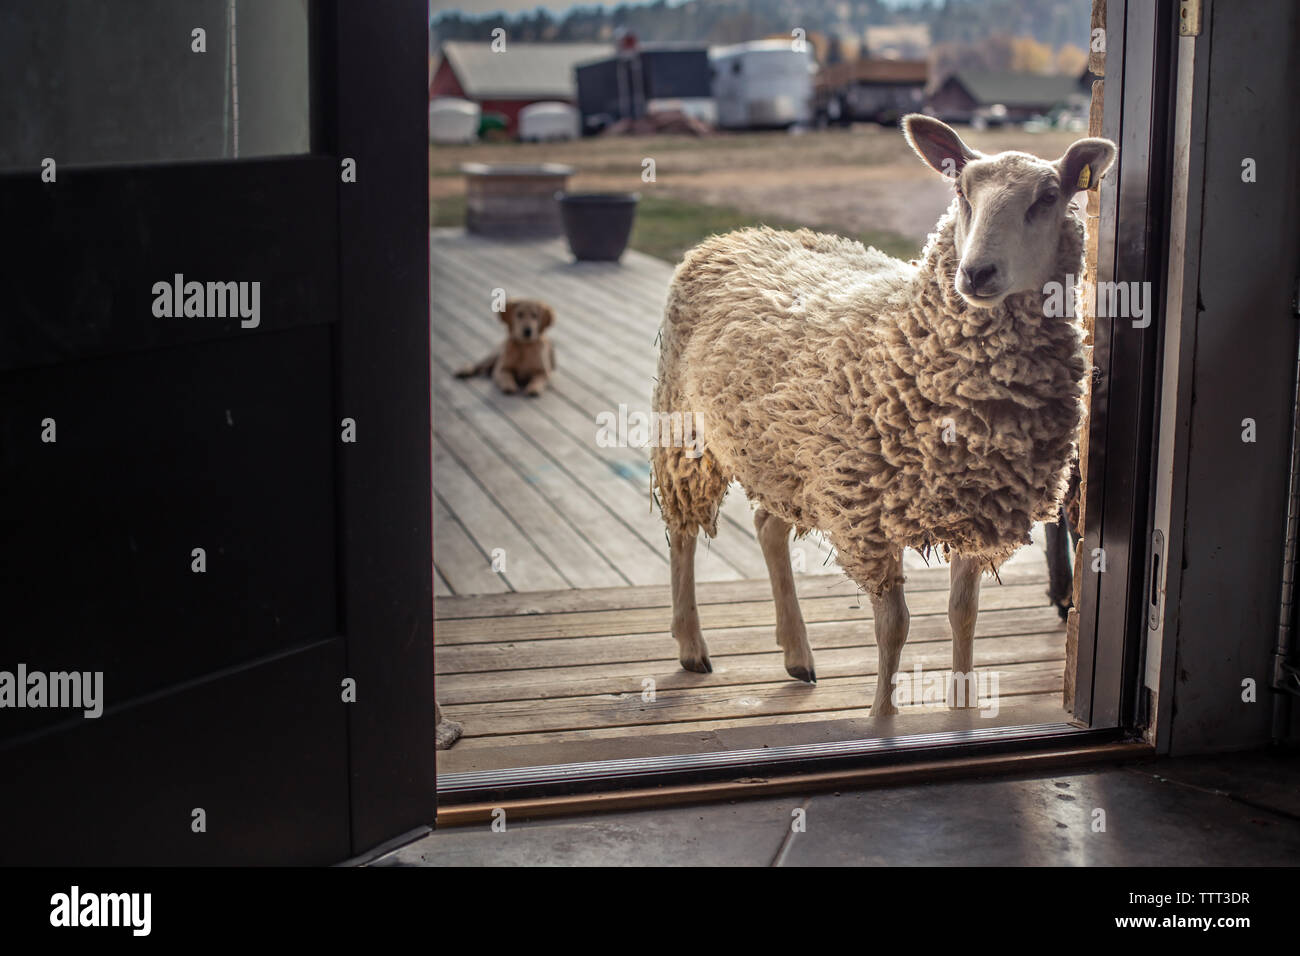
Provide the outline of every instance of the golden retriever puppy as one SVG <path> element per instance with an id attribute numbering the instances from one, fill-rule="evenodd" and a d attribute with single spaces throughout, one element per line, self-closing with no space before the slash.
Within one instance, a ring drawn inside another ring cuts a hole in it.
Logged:
<path id="1" fill-rule="evenodd" d="M 504 311 L 498 314 L 507 328 L 507 339 L 501 347 L 477 364 L 461 368 L 455 373 L 458 378 L 489 375 L 503 393 L 512 394 L 522 388 L 530 396 L 541 395 L 555 367 L 554 349 L 544 332 L 553 324 L 554 314 L 551 308 L 537 299 L 508 300 Z"/>

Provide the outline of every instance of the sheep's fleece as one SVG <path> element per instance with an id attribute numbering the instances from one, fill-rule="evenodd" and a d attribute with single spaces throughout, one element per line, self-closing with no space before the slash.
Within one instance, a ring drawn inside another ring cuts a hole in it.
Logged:
<path id="1" fill-rule="evenodd" d="M 1064 492 L 1082 410 L 1082 390 L 1087 364 L 1069 277 L 1082 274 L 1083 225 L 1071 211 L 1059 242 L 1054 278 L 1067 290 L 1068 317 L 1046 317 L 1043 292 L 1018 292 L 990 310 L 968 306 L 953 287 L 959 258 L 954 247 L 954 200 L 916 261 L 907 264 L 853 241 L 813 232 L 751 228 L 710 238 L 687 254 L 675 272 L 666 308 L 654 409 L 695 415 L 697 449 L 657 445 L 652 451 L 653 487 L 670 531 L 715 535 L 719 504 L 734 478 L 762 508 L 794 525 L 798 535 L 817 528 L 828 536 L 844 571 L 874 597 L 901 583 L 898 559 L 904 546 L 982 558 L 991 571 L 1028 540 L 1033 521 L 1054 518 Z"/>

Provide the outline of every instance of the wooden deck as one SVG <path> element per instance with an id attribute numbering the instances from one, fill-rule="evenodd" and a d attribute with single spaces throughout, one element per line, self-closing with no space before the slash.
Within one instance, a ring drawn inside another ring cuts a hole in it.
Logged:
<path id="1" fill-rule="evenodd" d="M 454 748 L 459 758 L 476 749 L 721 730 L 726 728 L 868 717 L 878 668 L 869 603 L 822 575 L 799 578 L 800 599 L 816 661 L 819 684 L 810 687 L 787 677 L 774 638 L 774 610 L 766 581 L 718 582 L 699 587 L 701 617 L 714 671 L 703 675 L 682 671 L 668 627 L 671 616 L 668 588 L 661 586 L 447 598 L 436 602 L 438 694 L 445 713 L 464 724 L 466 737 Z M 998 707 L 1005 709 L 1028 703 L 1060 706 L 1064 665 L 1064 631 L 1053 608 L 1044 606 L 1043 585 L 1034 573 L 1015 568 L 984 588 L 976 642 L 976 669 L 997 676 Z M 945 570 L 937 569 L 909 574 L 910 635 L 900 665 L 905 674 L 918 665 L 927 673 L 947 671 L 951 665 Z M 903 707 L 903 714 L 935 711 L 935 706 Z M 646 687 L 653 686 L 654 700 L 645 700 Z"/>
<path id="2" fill-rule="evenodd" d="M 656 341 L 671 268 L 661 261 L 629 251 L 621 264 L 572 263 L 562 241 L 535 243 L 494 242 L 438 230 L 432 241 L 436 546 L 437 594 L 444 595 L 668 583 L 668 558 L 663 524 L 652 507 L 647 449 L 598 447 L 596 416 L 602 412 L 648 412 L 657 358 Z M 509 296 L 542 298 L 556 308 L 555 341 L 558 369 L 553 386 L 538 399 L 501 395 L 489 380 L 455 381 L 450 371 L 491 352 L 503 334 L 490 305 L 493 288 L 504 288 Z M 766 574 L 743 491 L 727 495 L 718 538 L 701 544 L 697 572 L 699 581 L 752 579 Z M 830 548 L 808 540 L 804 562 L 809 571 L 821 570 Z M 494 549 L 504 548 L 505 570 L 494 573 L 491 558 Z"/>
<path id="3" fill-rule="evenodd" d="M 438 694 L 449 717 L 464 723 L 466 736 L 455 750 L 597 738 L 865 715 L 876 680 L 869 605 L 839 571 L 829 546 L 811 536 L 792 545 L 820 682 L 814 689 L 787 679 L 772 634 L 774 619 L 764 566 L 744 492 L 735 486 L 724 503 L 718 538 L 700 542 L 697 567 L 702 614 L 715 670 L 711 676 L 680 671 L 669 631 L 668 550 L 664 529 L 650 498 L 647 449 L 597 446 L 597 414 L 648 411 L 656 364 L 656 342 L 671 266 L 632 251 L 618 264 L 572 263 L 562 241 L 522 243 L 485 240 L 452 230 L 434 230 L 431 239 L 434 411 L 435 568 Z M 987 581 L 977 637 L 977 664 L 1001 671 L 1001 696 L 1060 700 L 1065 635 L 1045 598 L 1046 576 L 1041 546 L 1026 548 L 1003 569 L 1003 586 Z M 552 387 L 540 398 L 501 395 L 488 379 L 455 380 L 451 371 L 492 351 L 503 333 L 490 305 L 495 287 L 514 297 L 540 297 L 556 309 L 557 372 Z M 911 551 L 905 556 L 913 631 L 902 666 L 947 669 L 946 568 L 932 568 Z M 644 679 L 655 680 L 656 701 L 640 700 Z"/>

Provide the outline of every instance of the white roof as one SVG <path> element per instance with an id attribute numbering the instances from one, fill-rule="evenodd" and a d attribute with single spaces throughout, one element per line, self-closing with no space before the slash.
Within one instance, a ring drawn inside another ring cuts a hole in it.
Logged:
<path id="1" fill-rule="evenodd" d="M 442 54 L 450 63 L 466 95 L 478 99 L 576 99 L 576 82 L 573 69 L 577 63 L 613 55 L 615 51 L 612 44 L 508 43 L 504 52 L 494 52 L 490 43 L 450 41 L 443 44 Z"/>

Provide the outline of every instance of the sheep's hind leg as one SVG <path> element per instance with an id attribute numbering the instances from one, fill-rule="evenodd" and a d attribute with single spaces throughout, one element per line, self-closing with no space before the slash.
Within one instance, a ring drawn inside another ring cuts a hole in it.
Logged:
<path id="1" fill-rule="evenodd" d="M 670 535 L 670 566 L 673 613 L 672 631 L 679 647 L 679 660 L 685 670 L 702 673 L 712 673 L 712 668 L 701 630 L 695 591 L 694 565 L 697 531 L 693 527 L 689 532 L 673 531 Z"/>
<path id="2" fill-rule="evenodd" d="M 651 449 L 653 488 L 669 533 L 671 590 L 673 607 L 672 630 L 679 647 L 679 659 L 684 669 L 701 673 L 712 673 L 712 667 L 702 635 L 696 598 L 694 561 L 697 535 L 700 530 L 710 535 L 716 534 L 718 507 L 727 493 L 728 481 L 706 449 L 695 453 L 686 447 L 658 443 Z M 680 408 L 682 403 L 664 394 L 662 382 L 656 390 L 654 401 L 657 409 Z"/>
<path id="3" fill-rule="evenodd" d="M 971 708 L 978 706 L 978 693 L 973 661 L 973 645 L 978 608 L 982 569 L 980 560 L 970 557 L 953 557 L 950 567 L 950 586 L 948 615 L 953 638 L 952 661 L 952 674 L 946 690 L 946 701 L 950 707 Z"/>
<path id="4" fill-rule="evenodd" d="M 800 612 L 791 565 L 788 544 L 791 525 L 760 508 L 755 512 L 755 525 L 768 570 L 776 612 L 776 639 L 784 654 L 785 669 L 790 676 L 808 683 L 816 683 L 816 677 L 812 653 L 807 640 L 806 627 Z"/>
<path id="5" fill-rule="evenodd" d="M 888 577 L 894 584 L 880 596 L 872 598 L 874 628 L 878 653 L 877 684 L 871 713 L 873 717 L 893 715 L 898 712 L 892 698 L 894 687 L 894 677 L 898 669 L 902 649 L 907 639 L 910 617 L 904 596 L 901 562 L 898 558 L 892 558 Z"/>

